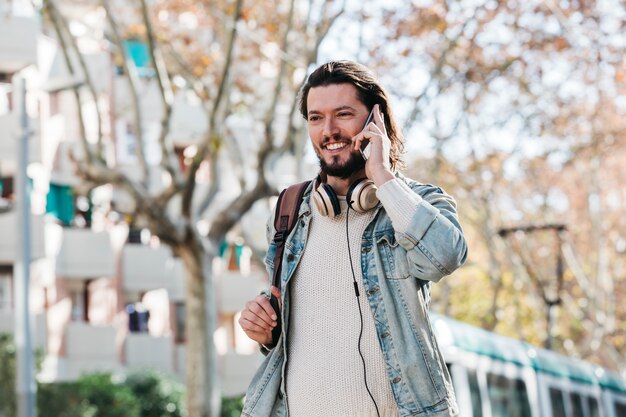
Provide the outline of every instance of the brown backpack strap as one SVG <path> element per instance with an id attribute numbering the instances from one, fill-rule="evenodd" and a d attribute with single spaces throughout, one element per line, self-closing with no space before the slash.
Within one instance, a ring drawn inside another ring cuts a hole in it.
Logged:
<path id="1" fill-rule="evenodd" d="M 272 285 L 280 290 L 281 289 L 280 280 L 285 241 L 297 222 L 299 209 L 305 191 L 310 182 L 308 181 L 293 185 L 287 188 L 280 193 L 276 208 L 274 223 L 275 232 L 273 240 L 276 246 L 275 256 L 273 261 L 274 267 L 272 281 Z M 272 344 L 276 345 L 281 334 L 281 314 L 278 299 L 271 294 L 270 303 L 277 315 L 277 326 L 272 329 Z"/>

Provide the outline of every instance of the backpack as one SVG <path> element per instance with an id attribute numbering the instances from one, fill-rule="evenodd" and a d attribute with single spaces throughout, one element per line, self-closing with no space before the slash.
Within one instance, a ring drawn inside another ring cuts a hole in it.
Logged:
<path id="1" fill-rule="evenodd" d="M 275 233 L 273 239 L 276 246 L 276 250 L 273 262 L 274 268 L 272 280 L 272 285 L 280 290 L 280 279 L 284 249 L 286 239 L 297 223 L 298 214 L 304 192 L 311 181 L 306 181 L 301 183 L 292 185 L 281 192 L 277 202 L 274 220 L 274 225 Z M 278 300 L 272 293 L 270 296 L 270 303 L 276 314 L 277 318 L 277 326 L 272 329 L 272 345 L 276 345 L 282 332 L 281 313 Z"/>

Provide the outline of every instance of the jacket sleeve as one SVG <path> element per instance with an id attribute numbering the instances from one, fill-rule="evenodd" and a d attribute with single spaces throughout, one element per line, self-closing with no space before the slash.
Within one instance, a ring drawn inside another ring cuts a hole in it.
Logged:
<path id="1" fill-rule="evenodd" d="M 380 187 L 377 194 L 391 220 L 398 244 L 407 251 L 407 261 L 412 275 L 421 279 L 436 282 L 445 276 L 450 274 L 464 263 L 467 257 L 467 247 L 461 226 L 458 220 L 455 200 L 438 187 L 415 183 L 407 184 L 400 177 L 387 182 Z"/>

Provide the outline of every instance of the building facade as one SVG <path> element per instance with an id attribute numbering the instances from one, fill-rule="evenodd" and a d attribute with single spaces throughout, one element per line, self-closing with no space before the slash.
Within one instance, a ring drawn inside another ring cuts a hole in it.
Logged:
<path id="1" fill-rule="evenodd" d="M 0 242 L 0 332 L 13 332 L 16 300 L 14 294 L 15 266 L 18 261 L 21 232 L 18 228 L 16 185 L 21 97 L 18 86 L 22 78 L 27 84 L 26 105 L 31 134 L 28 171 L 32 217 L 32 252 L 30 301 L 35 345 L 45 356 L 39 379 L 43 381 L 68 381 L 90 372 L 117 372 L 151 367 L 185 379 L 185 337 L 184 266 L 169 248 L 134 221 L 127 197 L 107 186 L 89 189 L 74 175 L 72 158 L 80 157 L 80 128 L 76 114 L 80 110 L 71 89 L 85 80 L 67 72 L 59 46 L 42 28 L 42 17 L 25 1 L 1 2 L 0 17 L 0 173 L 2 196 L 0 203 L 0 229 L 4 235 Z M 224 396 L 242 394 L 260 359 L 257 346 L 247 339 L 236 323 L 237 317 L 245 302 L 258 294 L 267 281 L 264 270 L 235 236 L 222 244 L 221 256 L 214 261 L 214 284 L 218 297 L 219 325 L 214 337 L 220 356 L 219 363 Z M 86 42 L 81 48 L 98 92 L 98 106 L 105 111 L 101 122 L 107 154 L 131 178 L 137 169 L 130 126 L 130 96 L 111 53 Z M 175 97 L 171 136 L 182 159 L 186 149 L 200 138 L 206 123 L 201 105 L 182 90 Z M 156 137 L 149 134 L 152 126 L 159 126 L 161 113 L 156 82 L 148 77 L 142 83 L 140 101 L 145 117 L 142 131 L 147 132 L 146 154 L 149 161 L 158 165 Z M 94 140 L 98 123 L 90 110 L 96 103 L 87 98 L 79 103 L 86 120 L 87 140 Z M 264 218 L 252 223 L 264 223 Z"/>

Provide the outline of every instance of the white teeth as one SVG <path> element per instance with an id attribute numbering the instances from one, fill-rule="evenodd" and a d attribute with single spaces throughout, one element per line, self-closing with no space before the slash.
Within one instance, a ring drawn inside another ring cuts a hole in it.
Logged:
<path id="1" fill-rule="evenodd" d="M 328 146 L 325 147 L 330 150 L 335 150 L 340 149 L 346 146 L 346 144 L 344 143 L 334 143 L 326 145 Z"/>

